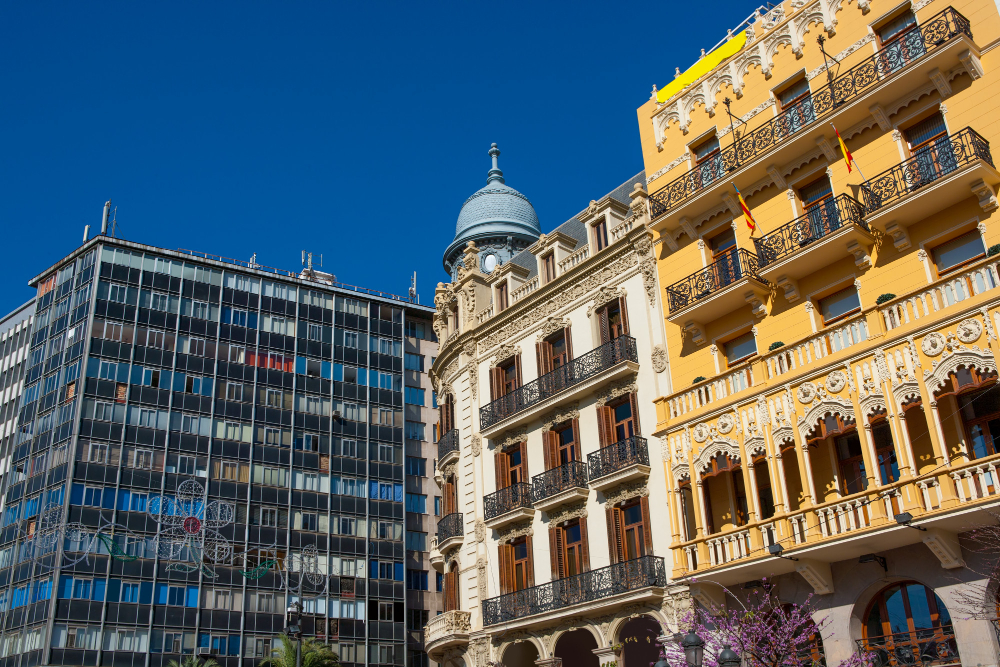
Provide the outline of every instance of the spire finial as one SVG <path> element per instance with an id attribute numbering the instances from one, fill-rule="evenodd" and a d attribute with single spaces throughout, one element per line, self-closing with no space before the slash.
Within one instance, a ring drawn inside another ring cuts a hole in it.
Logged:
<path id="1" fill-rule="evenodd" d="M 501 183 L 506 183 L 503 177 L 503 173 L 498 166 L 498 157 L 500 153 L 496 143 L 492 143 L 491 148 L 488 153 L 492 159 L 492 169 L 489 171 L 487 181 L 488 184 L 494 181 L 498 181 Z"/>

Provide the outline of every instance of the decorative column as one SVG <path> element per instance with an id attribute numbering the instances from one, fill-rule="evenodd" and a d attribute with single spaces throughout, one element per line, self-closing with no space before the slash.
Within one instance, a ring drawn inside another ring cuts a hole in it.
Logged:
<path id="1" fill-rule="evenodd" d="M 775 468 L 777 469 L 777 476 L 780 486 L 779 490 L 781 497 L 781 509 L 786 513 L 791 512 L 789 495 L 780 446 L 776 446 L 773 459 Z M 776 478 L 772 474 L 771 479 Z M 776 512 L 778 503 L 776 501 Z"/>
<path id="2" fill-rule="evenodd" d="M 755 468 L 751 457 L 747 454 L 746 461 L 746 465 L 743 466 L 744 480 L 745 488 L 747 488 L 752 497 L 752 509 L 750 510 L 752 514 L 749 518 L 749 523 L 754 523 L 761 520 L 761 513 L 755 477 Z M 762 547 L 762 534 L 759 528 L 750 532 L 751 549 L 756 550 Z"/>
<path id="3" fill-rule="evenodd" d="M 932 443 L 940 460 L 946 465 L 950 466 L 950 459 L 946 441 L 944 435 L 938 408 L 938 404 L 937 400 L 932 400 L 928 403 L 931 409 L 931 418 L 933 423 L 932 436 Z M 935 438 L 936 435 L 936 442 L 934 442 Z"/>
<path id="4" fill-rule="evenodd" d="M 809 500 L 810 504 L 814 506 L 820 503 L 817 496 L 811 468 L 811 464 L 809 452 L 809 448 L 807 443 L 802 443 L 801 450 L 802 460 L 801 462 L 803 469 L 800 473 L 800 476 L 804 476 L 804 486 L 808 491 L 810 496 Z"/>

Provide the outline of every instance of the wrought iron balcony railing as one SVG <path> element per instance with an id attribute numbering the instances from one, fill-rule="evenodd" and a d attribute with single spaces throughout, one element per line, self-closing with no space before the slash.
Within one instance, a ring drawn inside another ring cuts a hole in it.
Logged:
<path id="1" fill-rule="evenodd" d="M 809 209 L 805 214 L 760 238 L 753 238 L 761 269 L 834 232 L 849 224 L 856 224 L 868 230 L 868 224 L 863 220 L 864 208 L 862 204 L 849 195 L 841 194 Z"/>
<path id="2" fill-rule="evenodd" d="M 640 436 L 631 436 L 588 455 L 589 479 L 592 481 L 622 470 L 636 464 L 649 465 L 648 449 L 646 439 Z"/>
<path id="3" fill-rule="evenodd" d="M 488 626 L 516 620 L 523 617 L 555 610 L 579 603 L 594 601 L 645 588 L 666 586 L 667 578 L 663 557 L 643 556 L 638 558 L 511 593 L 488 599 L 483 601 L 484 625 Z"/>
<path id="4" fill-rule="evenodd" d="M 960 35 L 972 36 L 969 20 L 949 6 L 936 15 L 838 77 L 806 99 L 790 107 L 739 139 L 716 156 L 701 163 L 687 173 L 675 179 L 649 197 L 652 218 L 656 218 L 731 172 L 756 158 L 788 137 L 806 128 L 844 104 L 862 95 L 865 91 L 901 71 L 927 54 Z"/>
<path id="5" fill-rule="evenodd" d="M 516 509 L 532 507 L 532 501 L 531 486 L 523 481 L 506 487 L 484 497 L 484 505 L 485 519 L 490 520 Z"/>
<path id="6" fill-rule="evenodd" d="M 740 248 L 729 252 L 705 268 L 690 275 L 666 288 L 670 313 L 674 313 L 746 277 L 753 277 L 761 280 L 758 274 L 758 259 L 755 254 L 745 249 Z"/>
<path id="7" fill-rule="evenodd" d="M 638 362 L 635 338 L 628 336 L 619 337 L 581 356 L 521 387 L 493 401 L 480 409 L 480 429 L 486 429 L 513 415 L 590 378 L 624 361 Z"/>
<path id="8" fill-rule="evenodd" d="M 576 460 L 565 464 L 532 477 L 532 495 L 535 502 L 545 499 L 572 488 L 586 488 L 588 479 L 584 461 Z"/>
<path id="9" fill-rule="evenodd" d="M 439 544 L 454 537 L 459 537 L 464 535 L 463 513 L 452 513 L 443 517 L 438 523 L 438 528 L 437 535 Z"/>
<path id="10" fill-rule="evenodd" d="M 441 460 L 449 453 L 459 451 L 459 434 L 457 429 L 452 429 L 442 436 L 438 443 L 438 459 Z"/>
<path id="11" fill-rule="evenodd" d="M 958 664 L 960 660 L 953 626 L 949 624 L 937 628 L 919 629 L 914 632 L 902 632 L 856 640 L 856 645 L 859 651 L 868 651 L 875 654 L 875 667 L 886 667 L 942 665 Z"/>
<path id="12" fill-rule="evenodd" d="M 952 135 L 940 138 L 917 152 L 913 157 L 866 181 L 861 189 L 866 212 L 871 213 L 914 192 L 919 189 L 942 178 L 964 166 L 981 159 L 994 167 L 988 141 L 968 127 Z"/>

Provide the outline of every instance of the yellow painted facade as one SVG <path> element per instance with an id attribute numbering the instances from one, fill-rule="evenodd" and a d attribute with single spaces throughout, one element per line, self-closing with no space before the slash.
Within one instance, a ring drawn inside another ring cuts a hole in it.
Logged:
<path id="1" fill-rule="evenodd" d="M 804 550 L 810 555 L 777 567 L 800 572 L 818 593 L 829 576 L 829 562 L 922 538 L 899 526 L 896 515 L 909 513 L 941 537 L 923 539 L 946 568 L 961 510 L 997 500 L 1000 489 L 992 443 L 978 449 L 958 396 L 945 391 L 947 384 L 966 397 L 975 387 L 961 382 L 972 367 L 985 387 L 995 380 L 1000 322 L 1000 255 L 988 256 L 987 249 L 1000 243 L 996 194 L 1000 179 L 990 147 L 1000 146 L 1000 117 L 992 101 L 1000 94 L 1000 15 L 995 4 L 981 0 L 786 2 L 750 24 L 754 34 L 742 51 L 663 103 L 654 95 L 638 111 L 665 322 L 672 393 L 658 398 L 656 435 L 663 438 L 673 537 L 673 578 L 682 579 L 711 572 L 718 583 L 735 583 L 776 572 L 771 544 L 791 555 Z M 726 345 L 751 333 L 757 353 L 730 364 Z M 740 188 L 758 225 L 752 236 L 739 211 L 732 182 Z M 733 229 L 738 250 L 713 254 L 713 244 Z M 944 244 L 961 237 L 969 257 L 959 266 L 949 264 L 957 253 Z M 878 461 L 887 460 L 886 437 L 896 458 L 898 473 L 883 474 Z M 850 174 L 831 123 L 839 130 L 856 162 Z M 925 128 L 939 127 L 939 117 L 947 135 L 920 147 Z M 845 534 L 868 534 L 867 546 L 843 547 Z M 718 138 L 720 156 L 697 160 L 711 138 Z M 836 203 L 811 205 L 810 197 L 826 188 Z M 818 37 L 823 37 L 836 93 L 832 94 Z M 736 151 L 725 100 L 739 123 Z M 783 105 L 782 100 L 806 84 L 807 96 Z M 851 457 L 845 437 L 857 440 Z M 970 250 L 979 234 L 982 253 Z"/>

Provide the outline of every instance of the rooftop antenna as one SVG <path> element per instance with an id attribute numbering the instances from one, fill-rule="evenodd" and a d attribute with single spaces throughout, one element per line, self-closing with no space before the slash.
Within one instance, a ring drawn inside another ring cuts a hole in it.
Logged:
<path id="1" fill-rule="evenodd" d="M 303 250 L 302 253 L 302 263 L 306 268 L 309 273 L 312 273 L 314 269 L 314 253 Z M 320 253 L 319 260 L 319 266 L 322 267 L 323 263 L 323 257 Z"/>
<path id="2" fill-rule="evenodd" d="M 111 235 L 113 238 L 117 238 L 116 234 L 117 228 L 117 221 L 116 219 L 117 207 L 115 207 L 112 213 L 111 228 Z"/>
<path id="3" fill-rule="evenodd" d="M 250 263 L 250 268 L 256 268 L 257 266 L 257 253 L 253 253 L 250 260 L 249 265 Z"/>
<path id="4" fill-rule="evenodd" d="M 111 203 L 110 198 L 105 204 L 103 210 L 102 219 L 101 234 L 106 235 L 108 231 L 108 225 Z"/>
<path id="5" fill-rule="evenodd" d="M 415 270 L 411 279 L 411 284 L 409 288 L 409 296 L 411 301 L 413 301 L 417 298 L 416 283 L 416 276 L 417 274 Z"/>

